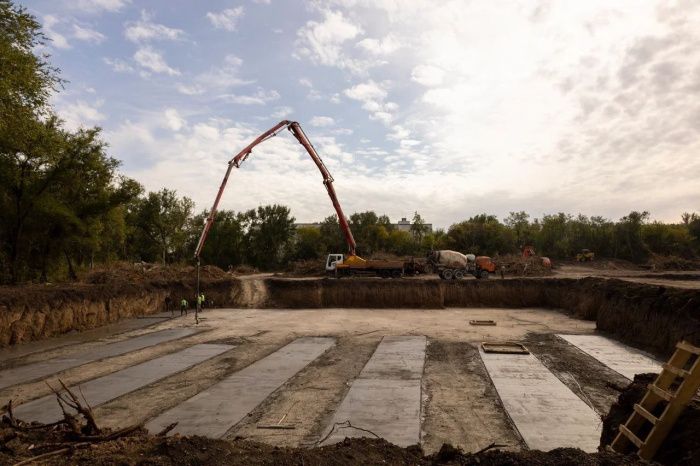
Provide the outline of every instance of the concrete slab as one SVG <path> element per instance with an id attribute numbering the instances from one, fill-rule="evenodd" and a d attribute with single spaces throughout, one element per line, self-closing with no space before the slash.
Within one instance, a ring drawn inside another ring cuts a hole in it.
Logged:
<path id="1" fill-rule="evenodd" d="M 69 355 L 4 370 L 0 372 L 0 389 L 14 385 L 46 377 L 50 375 L 88 363 L 138 350 L 161 343 L 188 336 L 200 331 L 188 328 L 175 328 L 158 331 L 108 344 L 87 350 L 77 349 Z"/>
<path id="2" fill-rule="evenodd" d="M 558 336 L 591 356 L 628 379 L 632 380 L 635 374 L 654 372 L 657 373 L 661 371 L 662 364 L 640 350 L 635 349 L 611 339 L 598 335 L 571 335 L 559 334 Z"/>
<path id="3" fill-rule="evenodd" d="M 546 451 L 560 447 L 576 447 L 588 452 L 596 452 L 599 443 L 602 425 L 601 421 L 594 411 L 558 379 L 536 358 L 532 355 L 486 353 L 479 349 L 482 359 L 507 413 L 525 441 L 529 448 Z"/>
<path id="4" fill-rule="evenodd" d="M 231 345 L 215 344 L 197 344 L 189 348 L 148 361 L 84 383 L 79 385 L 80 390 L 74 390 L 75 394 L 82 393 L 90 406 L 95 407 L 171 375 L 175 374 L 235 347 Z M 14 409 L 16 414 L 21 420 L 48 423 L 55 422 L 63 417 L 55 396 L 52 394 L 21 405 Z"/>
<path id="5" fill-rule="evenodd" d="M 336 411 L 323 436 L 334 431 L 323 443 L 324 445 L 338 442 L 347 437 L 375 437 L 366 431 L 343 426 L 348 420 L 352 426 L 371 431 L 383 438 L 399 446 L 406 446 L 420 443 L 421 387 L 421 381 L 425 359 L 426 341 L 425 336 L 386 336 L 352 385 L 346 396 Z"/>
<path id="6" fill-rule="evenodd" d="M 146 424 L 146 428 L 152 432 L 157 432 L 174 422 L 178 422 L 177 427 L 171 432 L 186 435 L 194 434 L 217 438 L 222 436 L 290 378 L 330 348 L 334 343 L 334 338 L 316 337 L 305 337 L 296 340 L 264 358 L 256 362 L 158 416 Z"/>
<path id="7" fill-rule="evenodd" d="M 422 378 L 425 356 L 426 336 L 385 336 L 368 362 L 362 370 L 359 378 L 369 379 L 373 378 L 396 379 L 418 379 Z"/>

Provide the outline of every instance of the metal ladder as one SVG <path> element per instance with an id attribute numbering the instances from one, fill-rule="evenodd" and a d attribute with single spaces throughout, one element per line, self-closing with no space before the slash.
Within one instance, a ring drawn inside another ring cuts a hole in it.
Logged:
<path id="1" fill-rule="evenodd" d="M 685 341 L 681 341 L 676 346 L 676 350 L 667 363 L 663 364 L 662 370 L 654 382 L 648 385 L 648 390 L 640 403 L 634 405 L 632 413 L 625 424 L 619 425 L 619 431 L 611 446 L 613 450 L 623 453 L 627 452 L 631 444 L 638 449 L 637 455 L 644 460 L 651 460 L 654 456 L 684 409 L 695 395 L 700 387 L 700 349 Z M 652 425 L 644 440 L 639 437 L 640 430 L 648 423 Z M 662 402 L 667 403 L 661 414 L 657 417 L 653 414 Z M 680 382 L 674 392 L 671 386 L 680 378 Z"/>

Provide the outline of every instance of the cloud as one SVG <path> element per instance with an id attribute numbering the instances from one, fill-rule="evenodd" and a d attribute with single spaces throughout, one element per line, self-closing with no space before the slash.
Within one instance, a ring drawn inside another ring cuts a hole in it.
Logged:
<path id="1" fill-rule="evenodd" d="M 313 85 L 310 79 L 306 78 L 300 78 L 299 80 L 299 84 L 303 86 L 308 88 L 312 88 L 313 86 Z"/>
<path id="2" fill-rule="evenodd" d="M 428 87 L 441 85 L 443 82 L 445 71 L 432 65 L 419 65 L 414 67 L 411 73 L 411 79 L 420 84 Z"/>
<path id="3" fill-rule="evenodd" d="M 326 10 L 322 22 L 310 21 L 298 30 L 295 53 L 296 56 L 310 59 L 314 63 L 348 69 L 360 72 L 365 68 L 366 64 L 351 58 L 342 52 L 344 44 L 362 34 L 363 30 L 360 26 L 352 22 L 339 11 Z"/>
<path id="4" fill-rule="evenodd" d="M 315 127 L 326 127 L 334 125 L 335 123 L 334 119 L 332 117 L 324 116 L 315 116 L 310 120 L 310 124 Z"/>
<path id="5" fill-rule="evenodd" d="M 64 121 L 64 126 L 68 129 L 73 131 L 83 127 L 88 127 L 93 126 L 105 120 L 107 116 L 100 112 L 99 108 L 103 105 L 103 101 L 98 101 L 93 104 L 90 104 L 82 100 L 76 102 L 59 106 L 59 115 Z"/>
<path id="6" fill-rule="evenodd" d="M 268 91 L 258 88 L 258 90 L 252 94 L 245 95 L 229 94 L 220 96 L 220 98 L 232 103 L 243 105 L 264 105 L 269 102 L 279 99 L 280 95 L 277 91 L 273 90 Z"/>
<path id="7" fill-rule="evenodd" d="M 205 94 L 206 90 L 203 86 L 196 84 L 188 84 L 178 83 L 176 86 L 177 91 L 182 94 L 191 96 Z"/>
<path id="8" fill-rule="evenodd" d="M 140 20 L 128 22 L 125 25 L 124 35 L 130 42 L 140 43 L 153 40 L 170 40 L 170 41 L 183 39 L 185 35 L 184 31 L 175 28 L 171 28 L 164 25 L 155 23 L 151 21 L 152 16 L 144 10 L 142 10 Z"/>
<path id="9" fill-rule="evenodd" d="M 363 103 L 362 108 L 370 113 L 370 119 L 380 121 L 388 126 L 394 119 L 394 112 L 398 109 L 398 105 L 393 102 L 386 102 L 385 100 L 388 95 L 386 88 L 387 82 L 382 83 L 378 83 L 372 80 L 366 81 L 344 90 L 344 95 L 349 98 Z"/>
<path id="10" fill-rule="evenodd" d="M 281 106 L 275 108 L 273 113 L 271 115 L 272 118 L 280 119 L 284 119 L 285 118 L 293 113 L 293 108 L 288 106 Z"/>
<path id="11" fill-rule="evenodd" d="M 120 10 L 125 6 L 132 2 L 129 0 L 70 0 L 66 2 L 70 8 L 83 11 L 89 13 L 102 12 L 100 11 L 116 12 Z"/>
<path id="12" fill-rule="evenodd" d="M 106 39 L 105 35 L 97 31 L 85 26 L 81 26 L 77 24 L 73 24 L 73 38 L 79 40 L 88 42 L 98 44 L 102 42 Z"/>
<path id="13" fill-rule="evenodd" d="M 60 22 L 59 18 L 53 15 L 45 15 L 43 19 L 44 19 L 43 28 L 44 32 L 48 38 L 51 42 L 51 46 L 60 49 L 67 49 L 72 48 L 65 36 L 54 29 Z"/>
<path id="14" fill-rule="evenodd" d="M 187 95 L 201 95 L 209 92 L 214 93 L 227 91 L 230 88 L 254 83 L 254 80 L 248 80 L 240 78 L 240 70 L 243 60 L 235 55 L 229 54 L 223 60 L 221 65 L 212 67 L 207 71 L 195 76 L 190 83 L 181 83 L 176 86 L 178 92 Z"/>
<path id="15" fill-rule="evenodd" d="M 380 40 L 370 38 L 366 38 L 357 43 L 357 47 L 358 47 L 374 55 L 385 56 L 391 54 L 400 48 L 401 44 L 396 37 L 392 35 L 389 35 Z"/>
<path id="16" fill-rule="evenodd" d="M 244 15 L 244 8 L 241 6 L 233 8 L 225 9 L 217 13 L 212 12 L 208 12 L 206 16 L 214 27 L 218 29 L 224 29 L 228 31 L 235 31 L 239 21 Z"/>
<path id="17" fill-rule="evenodd" d="M 104 57 L 103 61 L 113 69 L 113 71 L 121 73 L 132 73 L 136 70 L 128 63 L 123 60 L 116 58 L 113 59 L 108 57 Z"/>
<path id="18" fill-rule="evenodd" d="M 187 126 L 186 120 L 182 117 L 176 109 L 172 108 L 167 108 L 164 112 L 164 116 L 166 127 L 176 132 L 179 131 Z"/>
<path id="19" fill-rule="evenodd" d="M 173 76 L 181 74 L 180 71 L 169 66 L 166 62 L 161 53 L 155 50 L 149 46 L 145 46 L 138 49 L 133 56 L 134 60 L 144 69 L 152 72 L 165 74 Z"/>

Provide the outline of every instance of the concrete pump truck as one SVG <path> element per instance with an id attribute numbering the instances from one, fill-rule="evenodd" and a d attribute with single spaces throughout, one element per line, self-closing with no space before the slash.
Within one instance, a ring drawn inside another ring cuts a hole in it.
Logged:
<path id="1" fill-rule="evenodd" d="M 302 129 L 298 122 L 283 120 L 259 136 L 229 161 L 227 169 L 199 239 L 195 252 L 195 258 L 199 266 L 200 256 L 210 230 L 215 220 L 217 209 L 233 167 L 239 168 L 252 152 L 257 145 L 275 136 L 283 129 L 289 130 L 310 156 L 320 171 L 323 178 L 323 182 L 337 215 L 339 224 L 348 247 L 348 254 L 329 254 L 326 261 L 326 273 L 337 278 L 361 275 L 374 275 L 387 278 L 391 277 L 398 278 L 402 276 L 404 271 L 404 261 L 394 261 L 366 260 L 356 255 L 356 244 L 348 222 L 339 203 L 333 184 L 333 178 L 319 155 Z"/>

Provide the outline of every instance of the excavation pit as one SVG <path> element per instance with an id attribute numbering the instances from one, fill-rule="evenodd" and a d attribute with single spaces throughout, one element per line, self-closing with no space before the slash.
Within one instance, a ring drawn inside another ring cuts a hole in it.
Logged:
<path id="1" fill-rule="evenodd" d="M 626 358 L 587 346 L 582 341 L 604 335 L 612 342 L 624 341 L 629 355 L 646 358 L 645 350 L 662 360 L 673 336 L 697 324 L 696 292 L 601 280 L 511 280 L 484 282 L 444 283 L 430 280 L 380 281 L 289 280 L 276 278 L 259 280 L 243 293 L 232 284 L 229 307 L 204 311 L 204 319 L 197 327 L 191 315 L 160 322 L 147 332 L 153 333 L 179 328 L 195 332 L 161 345 L 146 346 L 131 354 L 98 359 L 68 371 L 71 386 L 90 383 L 98 365 L 103 374 L 115 373 L 198 344 L 223 343 L 236 346 L 223 354 L 145 384 L 137 384 L 96 408 L 96 414 L 108 427 L 147 422 L 153 433 L 177 420 L 182 433 L 233 439 L 239 437 L 281 447 L 311 447 L 339 442 L 346 436 L 381 437 L 403 447 L 418 442 L 426 452 L 438 452 L 445 442 L 475 452 L 495 442 L 512 451 L 536 448 L 572 447 L 592 451 L 598 447 L 600 417 L 606 414 L 624 383 L 624 370 L 615 365 Z M 299 362 L 281 360 L 260 370 L 268 360 L 301 338 L 330 343 Z M 94 343 L 54 347 L 47 343 L 47 351 L 11 360 L 13 370 L 93 347 Z M 531 355 L 488 355 L 478 350 L 483 341 L 524 342 Z M 47 394 L 36 381 L 0 389 L 2 399 L 17 397 L 29 403 Z M 559 405 L 539 403 L 528 408 L 514 399 L 560 399 Z M 509 358 L 528 358 L 516 374 Z M 471 325 L 471 321 L 498 321 L 498 326 Z M 134 334 L 115 335 L 116 341 L 128 341 Z M 565 411 L 575 404 L 578 413 L 567 418 Z M 607 326 L 623 321 L 627 323 L 609 332 Z M 256 303 L 238 301 L 252 296 Z M 410 342 L 420 342 L 422 352 Z M 223 407 L 211 411 L 209 404 Z"/>

